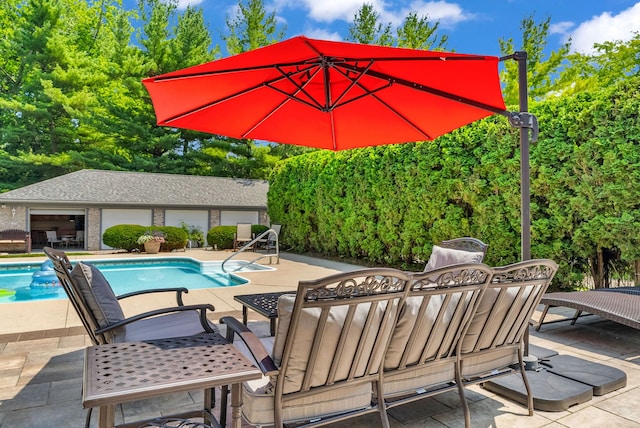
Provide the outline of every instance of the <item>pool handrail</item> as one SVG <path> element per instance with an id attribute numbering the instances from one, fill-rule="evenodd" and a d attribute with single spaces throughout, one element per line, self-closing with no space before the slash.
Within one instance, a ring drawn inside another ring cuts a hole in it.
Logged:
<path id="1" fill-rule="evenodd" d="M 254 264 L 258 261 L 265 258 L 269 258 L 269 264 L 272 264 L 272 257 L 276 257 L 276 264 L 279 264 L 279 240 L 277 231 L 273 229 L 269 229 L 256 237 L 251 241 L 239 248 L 238 251 L 234 252 L 221 263 L 221 268 L 224 273 L 236 272 L 250 265 Z M 257 257 L 240 266 L 234 270 L 228 272 L 225 268 L 225 264 L 236 257 L 247 249 L 252 248 L 257 248 L 256 245 L 259 241 L 262 241 L 266 239 L 267 243 L 267 254 L 261 254 Z M 270 253 L 271 248 L 269 242 L 274 241 L 274 253 Z"/>

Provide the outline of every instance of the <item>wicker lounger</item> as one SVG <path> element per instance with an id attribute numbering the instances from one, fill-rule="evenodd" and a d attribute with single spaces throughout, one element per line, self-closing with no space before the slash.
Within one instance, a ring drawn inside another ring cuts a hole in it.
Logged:
<path id="1" fill-rule="evenodd" d="M 573 326 L 583 312 L 601 317 L 640 330 L 640 288 L 632 287 L 615 288 L 577 292 L 558 292 L 545 294 L 540 303 L 546 305 L 535 330 L 539 330 L 542 324 L 546 324 L 569 320 Z M 576 309 L 575 317 L 545 322 L 544 320 L 550 307 L 566 307 Z"/>

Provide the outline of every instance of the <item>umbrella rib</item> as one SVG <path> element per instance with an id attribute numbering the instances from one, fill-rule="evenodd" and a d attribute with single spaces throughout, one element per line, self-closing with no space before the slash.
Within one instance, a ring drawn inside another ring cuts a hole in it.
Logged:
<path id="1" fill-rule="evenodd" d="M 402 85 L 420 91 L 425 92 L 461 103 L 465 104 L 495 113 L 503 114 L 505 110 L 474 100 L 454 94 L 434 88 L 389 75 L 385 73 L 369 70 L 367 74 L 374 77 Z M 361 71 L 363 68 L 356 65 L 342 64 L 342 67 L 355 71 Z"/>
<path id="2" fill-rule="evenodd" d="M 347 103 L 363 97 L 367 95 L 366 93 L 342 104 L 340 102 L 347 94 L 353 87 L 357 85 L 361 87 L 358 83 L 363 76 L 364 76 L 374 63 L 370 61 L 363 71 L 358 74 L 357 78 L 352 79 L 339 67 L 335 64 L 331 64 L 333 68 L 340 73 L 347 79 L 351 81 L 351 84 L 344 90 L 340 96 L 336 98 L 335 102 L 329 106 L 331 110 Z M 390 85 L 384 86 L 386 87 Z"/>
<path id="3" fill-rule="evenodd" d="M 280 90 L 271 85 L 278 82 L 286 78 L 291 80 L 289 76 L 281 70 L 279 70 L 283 75 L 268 81 L 259 83 L 251 87 L 243 89 L 242 90 L 224 97 L 194 108 L 188 111 L 169 117 L 162 122 L 165 124 L 169 124 L 175 120 L 181 119 L 190 115 L 225 102 L 240 96 L 247 94 L 260 88 L 266 86 L 274 90 L 281 92 L 288 97 L 302 102 L 306 101 L 297 98 L 293 95 L 281 90 Z M 308 70 L 299 70 L 293 74 L 305 73 Z M 314 108 L 321 108 L 321 106 L 314 106 L 313 104 L 307 103 Z"/>
<path id="4" fill-rule="evenodd" d="M 265 85 L 270 88 L 286 95 L 291 99 L 295 99 L 320 110 L 324 107 L 316 100 L 305 90 L 305 86 L 320 72 L 320 68 L 316 68 L 303 87 L 300 85 L 291 78 L 291 76 L 283 71 L 280 66 L 276 66 L 276 69 L 291 83 L 300 91 L 313 101 L 313 103 L 297 98 L 297 94 L 289 94 L 285 91 L 275 87 L 270 84 Z M 307 70 L 302 70 L 296 73 L 292 73 L 292 75 L 301 73 L 308 72 L 308 68 Z"/>
<path id="5" fill-rule="evenodd" d="M 383 100 L 376 96 L 377 95 L 372 94 L 371 96 L 403 120 L 418 132 L 423 135 L 426 139 L 431 140 L 431 136 L 425 131 L 401 113 L 392 107 L 387 103 Z"/>

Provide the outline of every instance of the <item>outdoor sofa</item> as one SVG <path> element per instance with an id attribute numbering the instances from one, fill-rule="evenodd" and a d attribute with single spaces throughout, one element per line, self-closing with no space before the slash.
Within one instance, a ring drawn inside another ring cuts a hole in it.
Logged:
<path id="1" fill-rule="evenodd" d="M 31 253 L 31 237 L 29 232 L 17 229 L 8 229 L 6 230 L 0 231 L 0 252 L 18 252 Z"/>
<path id="2" fill-rule="evenodd" d="M 263 381 L 243 384 L 243 417 L 252 425 L 273 425 L 280 428 L 285 423 L 307 423 L 317 426 L 370 412 L 378 412 L 383 427 L 389 427 L 387 409 L 431 394 L 458 389 L 465 416 L 465 426 L 470 427 L 470 415 L 464 394 L 465 386 L 519 370 L 527 387 L 530 415 L 533 411 L 532 395 L 524 372 L 523 340 L 531 315 L 555 273 L 557 266 L 552 260 L 532 260 L 499 268 L 491 268 L 481 263 L 466 263 L 415 274 L 389 269 L 366 269 L 334 275 L 314 281 L 301 281 L 296 294 L 284 294 L 278 300 L 278 324 L 275 337 L 258 338 L 236 318 L 223 317 L 220 322 L 227 325 L 227 338 L 248 354 L 254 358 L 264 375 Z"/>

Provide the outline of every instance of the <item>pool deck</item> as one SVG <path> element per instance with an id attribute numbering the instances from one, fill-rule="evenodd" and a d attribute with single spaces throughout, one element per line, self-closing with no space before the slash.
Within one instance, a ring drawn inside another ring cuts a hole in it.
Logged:
<path id="1" fill-rule="evenodd" d="M 65 300 L 50 300 L 37 302 L 19 302 L 0 305 L 0 427 L 78 427 L 84 425 L 85 412 L 80 405 L 83 349 L 91 344 L 69 302 Z M 544 326 L 540 332 L 531 331 L 531 343 L 566 354 L 616 367 L 627 373 L 627 386 L 623 388 L 560 412 L 537 412 L 529 418 L 525 407 L 476 386 L 471 387 L 469 396 L 473 427 L 640 427 L 640 331 L 594 317 L 582 318 L 575 327 L 566 322 Z M 318 278 L 335 272 L 356 269 L 354 265 L 338 263 L 283 253 L 280 263 L 272 265 L 276 270 L 241 274 L 251 282 L 247 285 L 190 291 L 184 303 L 208 302 L 216 306 L 213 321 L 226 314 L 241 318 L 241 305 L 233 299 L 233 295 L 294 290 L 299 280 Z M 465 426 L 456 393 L 447 393 L 393 409 L 390 413 L 392 428 L 453 427 Z M 196 391 L 159 399 L 142 401 L 118 407 L 117 424 L 166 411 L 173 412 L 197 406 L 201 398 Z M 125 314 L 175 304 L 169 296 L 154 298 L 145 297 L 124 306 Z M 169 257 L 192 257 L 202 261 L 223 259 L 230 253 L 192 249 L 185 252 L 160 254 Z M 330 426 L 358 428 L 381 426 L 375 414 Z M 268 322 L 260 315 L 250 312 L 251 326 L 264 335 L 268 335 Z M 145 258 L 146 254 L 97 254 L 70 258 L 87 260 L 106 257 Z M 7 263 L 26 259 L 0 259 L 0 263 Z M 566 311 L 556 307 L 553 313 L 559 315 Z M 254 256 L 250 253 L 242 256 L 248 260 Z M 95 414 L 91 426 L 97 426 Z"/>

